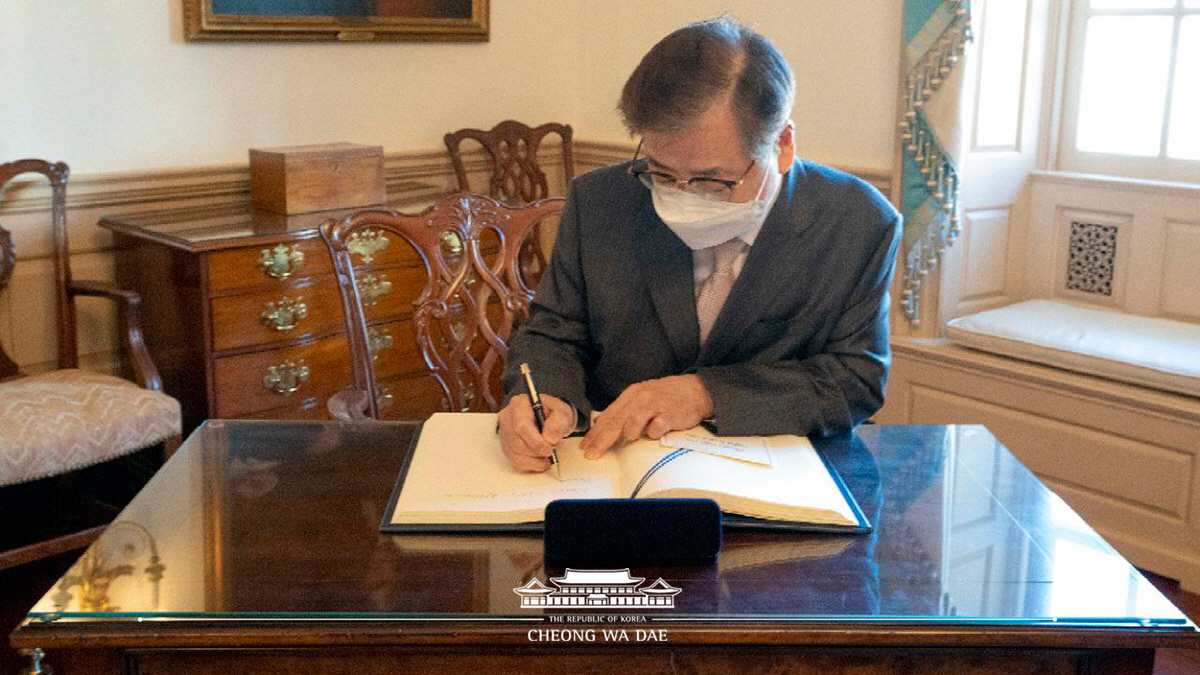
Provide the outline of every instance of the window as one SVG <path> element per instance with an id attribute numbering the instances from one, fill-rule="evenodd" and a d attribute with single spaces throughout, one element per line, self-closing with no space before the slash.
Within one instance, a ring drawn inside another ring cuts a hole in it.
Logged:
<path id="1" fill-rule="evenodd" d="M 1064 170 L 1200 183 L 1200 0 L 1074 0 L 1063 104 L 1060 168 Z"/>

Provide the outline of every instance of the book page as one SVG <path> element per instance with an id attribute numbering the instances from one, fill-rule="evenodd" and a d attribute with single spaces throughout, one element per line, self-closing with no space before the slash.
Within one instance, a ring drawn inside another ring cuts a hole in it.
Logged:
<path id="1" fill-rule="evenodd" d="M 768 466 L 774 464 L 770 456 L 769 445 L 764 437 L 736 437 L 714 436 L 702 427 L 697 427 L 691 430 L 670 432 L 662 437 L 661 444 L 665 446 L 684 448 L 746 462 Z"/>
<path id="2" fill-rule="evenodd" d="M 772 465 L 753 464 L 711 454 L 662 446 L 658 441 L 644 440 L 626 445 L 619 450 L 622 474 L 621 496 L 629 497 L 641 482 L 637 497 L 712 498 L 725 512 L 772 520 L 855 526 L 859 524 L 852 509 L 809 440 L 803 437 L 782 435 L 762 437 L 768 442 Z M 708 434 L 704 429 L 693 429 L 690 433 Z M 658 468 L 646 477 L 658 463 Z"/>
<path id="3" fill-rule="evenodd" d="M 595 461 L 584 460 L 578 439 L 566 439 L 558 451 L 563 481 L 556 479 L 554 470 L 538 474 L 519 473 L 510 466 L 502 451 L 496 431 L 496 413 L 436 413 L 424 424 L 391 520 L 392 524 L 508 524 L 542 521 L 546 504 L 555 499 L 611 498 L 618 495 L 618 469 L 616 457 L 607 456 Z"/>

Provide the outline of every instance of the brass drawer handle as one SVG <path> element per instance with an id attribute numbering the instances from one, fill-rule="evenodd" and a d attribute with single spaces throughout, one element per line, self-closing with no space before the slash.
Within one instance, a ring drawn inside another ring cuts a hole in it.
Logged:
<path id="1" fill-rule="evenodd" d="M 395 396 L 390 387 L 385 385 L 378 387 L 379 400 L 378 401 L 378 407 L 381 411 L 389 408 L 395 403 Z"/>
<path id="2" fill-rule="evenodd" d="M 284 396 L 290 395 L 299 389 L 302 384 L 309 378 L 310 370 L 305 361 L 292 362 L 291 360 L 286 360 L 281 364 L 269 367 L 263 379 L 263 384 L 265 388 L 277 394 Z"/>
<path id="3" fill-rule="evenodd" d="M 299 269 L 305 258 L 304 253 L 295 245 L 290 246 L 280 243 L 273 248 L 263 249 L 257 264 L 258 269 L 270 277 L 277 279 L 286 279 Z"/>
<path id="4" fill-rule="evenodd" d="M 377 276 L 369 274 L 363 276 L 358 279 L 358 283 L 359 293 L 361 301 L 364 306 L 373 306 L 380 297 L 390 292 L 392 288 L 392 284 L 383 276 L 375 277 Z"/>
<path id="5" fill-rule="evenodd" d="M 306 304 L 302 298 L 293 299 L 288 297 L 282 297 L 278 303 L 269 302 L 260 316 L 260 323 L 265 326 L 273 328 L 278 331 L 285 331 L 293 329 L 307 316 L 308 309 Z"/>
<path id="6" fill-rule="evenodd" d="M 351 254 L 358 254 L 363 264 L 371 264 L 375 255 L 388 248 L 390 243 L 381 230 L 369 228 L 352 233 L 347 241 L 347 248 Z"/>
<path id="7" fill-rule="evenodd" d="M 380 351 L 392 348 L 394 344 L 394 337 L 390 332 L 384 329 L 368 328 L 368 346 L 373 360 L 377 360 Z"/>
<path id="8" fill-rule="evenodd" d="M 463 249 L 463 244 L 461 239 L 457 233 L 452 231 L 447 231 L 442 233 L 440 239 L 440 243 L 444 253 L 450 256 L 456 256 L 462 253 Z"/>

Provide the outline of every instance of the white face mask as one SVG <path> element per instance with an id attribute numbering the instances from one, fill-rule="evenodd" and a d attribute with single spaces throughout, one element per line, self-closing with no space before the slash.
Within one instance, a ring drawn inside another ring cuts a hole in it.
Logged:
<path id="1" fill-rule="evenodd" d="M 761 225 L 770 210 L 782 180 L 772 180 L 773 176 L 765 175 L 756 198 L 747 202 L 730 202 L 709 200 L 696 194 L 669 187 L 657 187 L 651 189 L 654 208 L 661 219 L 690 249 L 698 250 L 714 246 L 743 235 Z"/>

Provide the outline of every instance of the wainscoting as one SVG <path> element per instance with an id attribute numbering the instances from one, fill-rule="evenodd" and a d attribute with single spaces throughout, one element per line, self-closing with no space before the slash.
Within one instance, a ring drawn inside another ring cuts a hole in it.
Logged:
<path id="1" fill-rule="evenodd" d="M 112 279 L 111 234 L 95 224 L 103 216 L 205 207 L 243 205 L 249 202 L 249 165 L 240 165 L 73 177 L 68 184 L 68 211 L 72 272 L 77 279 Z M 9 289 L 0 295 L 0 339 L 26 373 L 55 368 L 52 240 L 49 227 L 49 187 L 42 181 L 18 181 L 8 190 L 0 210 L 0 224 L 12 233 L 19 258 Z M 456 187 L 453 171 L 444 150 L 386 155 L 385 180 L 389 198 L 407 208 L 418 210 Z M 104 300 L 80 299 L 79 304 L 80 356 L 85 367 L 113 373 L 120 370 L 114 309 Z M 550 176 L 551 185 L 561 185 L 561 155 L 555 147 L 547 147 L 541 160 Z M 471 185 L 485 185 L 486 160 L 480 151 L 466 156 Z"/>
<path id="2" fill-rule="evenodd" d="M 1031 178 L 1030 228 L 1026 236 L 1024 298 L 1047 298 L 1083 302 L 1139 315 L 1163 317 L 1195 323 L 1200 322 L 1200 222 L 1200 187 L 1178 184 L 1123 180 L 1055 173 L 1035 173 Z"/>
<path id="3" fill-rule="evenodd" d="M 1200 399 L 1115 382 L 953 346 L 935 336 L 928 338 L 893 337 L 894 359 L 886 406 L 875 418 L 882 423 L 982 423 L 1135 564 L 1182 581 L 1184 589 L 1200 590 Z M 986 297 L 986 302 L 971 311 L 1027 299 L 1044 298 L 1196 323 L 1200 317 L 1200 187 L 1053 173 L 1034 173 L 1028 181 L 1028 218 L 1005 230 L 986 227 L 966 234 L 951 254 L 971 263 L 944 266 L 941 284 L 956 284 L 960 292 L 943 292 L 943 296 L 969 296 L 977 288 L 1009 289 Z"/>
<path id="4" fill-rule="evenodd" d="M 112 279 L 111 235 L 95 225 L 102 216 L 202 207 L 238 205 L 249 203 L 248 164 L 95 175 L 77 175 L 68 182 L 68 219 L 74 276 L 80 279 Z M 19 257 L 10 288 L 0 295 L 0 341 L 26 373 L 55 368 L 55 326 L 48 185 L 34 181 L 17 181 L 8 189 L 0 209 L 0 225 L 12 232 Z M 389 198 L 416 211 L 457 187 L 453 171 L 444 149 L 385 154 L 385 179 Z M 80 354 L 83 366 L 110 373 L 121 370 L 113 307 L 104 300 L 85 299 L 79 301 Z M 633 144 L 575 141 L 576 174 L 633 158 Z M 543 147 L 539 158 L 553 186 L 562 186 L 561 154 L 555 145 Z M 466 154 L 469 177 L 477 190 L 486 184 L 487 159 L 479 151 Z M 888 194 L 891 178 L 888 171 L 849 169 Z"/>

